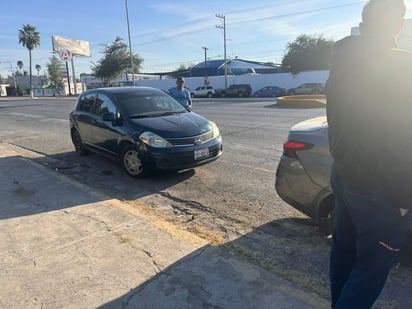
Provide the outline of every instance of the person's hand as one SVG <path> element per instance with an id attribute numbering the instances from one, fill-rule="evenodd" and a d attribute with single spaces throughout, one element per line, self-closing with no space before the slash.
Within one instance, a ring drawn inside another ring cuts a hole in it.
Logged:
<path id="1" fill-rule="evenodd" d="M 409 209 L 400 208 L 399 210 L 402 217 L 403 216 L 404 216 L 408 213 Z"/>

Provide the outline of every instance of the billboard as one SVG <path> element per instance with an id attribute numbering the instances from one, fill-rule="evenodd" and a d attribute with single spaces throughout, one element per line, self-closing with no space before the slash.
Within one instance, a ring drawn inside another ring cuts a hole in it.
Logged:
<path id="1" fill-rule="evenodd" d="M 52 43 L 53 51 L 58 52 L 59 52 L 64 49 L 69 50 L 73 56 L 83 56 L 90 57 L 90 51 L 89 42 L 87 41 L 73 39 L 64 37 L 57 35 L 53 35 L 52 38 Z"/>

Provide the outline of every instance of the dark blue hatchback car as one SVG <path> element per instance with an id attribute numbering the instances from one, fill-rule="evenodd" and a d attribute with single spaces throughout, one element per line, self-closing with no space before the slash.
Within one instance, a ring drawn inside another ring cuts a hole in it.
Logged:
<path id="1" fill-rule="evenodd" d="M 216 160 L 222 153 L 222 137 L 216 124 L 197 114 L 181 104 L 163 91 L 155 88 L 145 87 L 118 87 L 116 88 L 104 88 L 88 90 L 82 93 L 79 97 L 74 111 L 70 113 L 70 122 L 71 138 L 77 153 L 81 155 L 91 151 L 119 160 L 127 173 L 131 176 L 137 177 L 149 174 L 155 170 L 179 170 L 196 167 Z"/>

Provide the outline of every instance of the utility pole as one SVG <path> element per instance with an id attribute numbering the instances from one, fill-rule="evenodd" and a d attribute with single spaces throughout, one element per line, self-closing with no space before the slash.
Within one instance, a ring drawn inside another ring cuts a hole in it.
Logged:
<path id="1" fill-rule="evenodd" d="M 216 28 L 223 29 L 224 33 L 224 63 L 225 81 L 225 89 L 227 89 L 227 65 L 226 48 L 226 28 L 225 15 L 220 14 L 216 14 L 215 16 L 223 20 L 223 25 L 216 25 Z"/>
<path id="2" fill-rule="evenodd" d="M 128 4 L 127 0 L 125 0 L 126 13 L 127 21 L 128 35 L 129 47 L 130 57 L 131 65 L 132 75 L 133 87 L 134 85 L 134 64 L 132 51 L 131 42 L 130 30 L 129 19 L 128 8 Z"/>
<path id="3" fill-rule="evenodd" d="M 208 48 L 206 47 L 202 47 L 203 50 L 204 48 L 204 56 L 205 60 L 204 61 L 205 77 L 204 82 L 205 86 L 207 86 L 209 84 L 207 70 L 207 52 Z"/>

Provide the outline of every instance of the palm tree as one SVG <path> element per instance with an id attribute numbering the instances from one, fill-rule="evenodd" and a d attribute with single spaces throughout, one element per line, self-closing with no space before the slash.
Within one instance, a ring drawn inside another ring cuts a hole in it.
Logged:
<path id="1" fill-rule="evenodd" d="M 24 65 L 22 61 L 20 60 L 18 61 L 17 62 L 17 66 L 19 67 L 20 73 L 21 75 L 22 73 L 22 69 Z"/>
<path id="2" fill-rule="evenodd" d="M 37 65 L 36 63 L 35 68 L 37 71 L 37 76 L 39 76 L 39 73 L 41 69 L 41 67 L 38 63 Z"/>
<path id="3" fill-rule="evenodd" d="M 21 44 L 29 50 L 29 59 L 30 67 L 29 65 L 30 83 L 30 92 L 32 96 L 32 90 L 32 55 L 31 53 L 33 49 L 40 46 L 40 35 L 39 33 L 34 26 L 28 24 L 24 24 L 22 29 L 19 30 L 19 43 Z"/>

